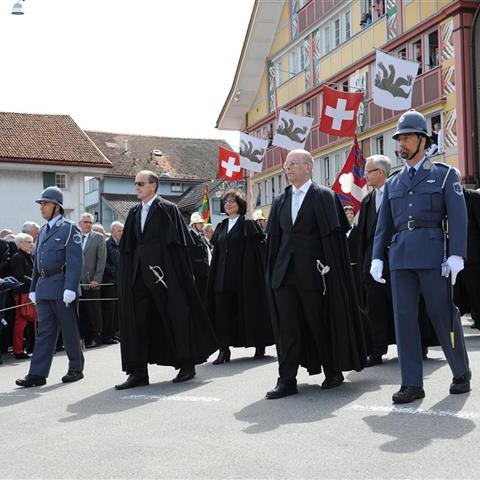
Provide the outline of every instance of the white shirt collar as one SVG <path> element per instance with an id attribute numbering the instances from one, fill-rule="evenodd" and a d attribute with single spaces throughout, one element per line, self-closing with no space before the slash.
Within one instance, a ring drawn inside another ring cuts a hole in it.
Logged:
<path id="1" fill-rule="evenodd" d="M 157 197 L 155 195 L 152 199 L 147 202 L 146 203 L 142 202 L 142 208 L 148 207 L 147 208 L 149 209 L 151 206 L 153 202 Z"/>
<path id="2" fill-rule="evenodd" d="M 297 193 L 295 192 L 300 191 L 306 194 L 312 183 L 312 179 L 308 179 L 301 187 L 297 189 L 296 187 L 292 185 L 292 193 Z"/>
<path id="3" fill-rule="evenodd" d="M 50 228 L 53 228 L 57 222 L 58 220 L 62 218 L 62 215 L 60 214 L 58 215 L 49 221 L 47 222 Z"/>
<path id="4" fill-rule="evenodd" d="M 425 160 L 427 158 L 424 156 L 424 157 L 414 165 L 413 164 L 413 169 L 414 167 L 417 173 L 419 169 Z M 405 165 L 405 169 L 408 174 L 408 172 L 411 166 L 406 163 Z"/>
<path id="5" fill-rule="evenodd" d="M 376 188 L 375 190 L 382 193 L 382 194 L 384 193 L 385 185 L 384 183 L 382 186 L 383 187 Z"/>

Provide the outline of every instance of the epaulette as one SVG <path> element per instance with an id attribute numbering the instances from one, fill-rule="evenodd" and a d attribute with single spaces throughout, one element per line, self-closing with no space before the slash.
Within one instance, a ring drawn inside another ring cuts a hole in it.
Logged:
<path id="1" fill-rule="evenodd" d="M 393 172 L 391 172 L 387 178 L 387 181 L 391 179 L 397 175 L 399 173 L 400 173 L 403 167 Z"/>
<path id="2" fill-rule="evenodd" d="M 435 166 L 439 166 L 449 169 L 447 168 L 451 168 L 451 165 L 447 164 L 443 162 L 432 162 Z"/>

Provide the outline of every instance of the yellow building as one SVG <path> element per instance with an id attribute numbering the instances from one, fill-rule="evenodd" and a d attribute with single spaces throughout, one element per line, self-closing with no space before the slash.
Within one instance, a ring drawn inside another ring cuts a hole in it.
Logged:
<path id="1" fill-rule="evenodd" d="M 372 100 L 371 80 L 375 65 L 375 48 L 419 63 L 419 72 L 413 89 L 412 106 L 426 115 L 429 131 L 439 122 L 444 136 L 444 148 L 434 159 L 458 166 L 467 184 L 477 184 L 479 176 L 479 150 L 477 138 L 478 112 L 475 86 L 480 56 L 480 35 L 477 20 L 480 4 L 478 0 L 288 0 L 273 2 L 256 0 L 232 86 L 217 122 L 218 129 L 243 131 L 267 139 L 276 128 L 274 80 L 279 107 L 297 114 L 313 116 L 314 122 L 305 147 L 314 155 L 314 181 L 331 187 L 344 163 L 352 144 L 352 139 L 335 137 L 318 131 L 324 84 L 333 85 L 344 91 L 364 91 L 365 95 L 357 119 L 357 135 L 365 157 L 375 153 L 388 155 L 396 167 L 402 163 L 395 156 L 395 143 L 391 138 L 400 113 L 376 106 Z M 286 185 L 281 165 L 286 153 L 276 146 L 267 150 L 263 172 L 249 176 L 251 207 L 263 207 L 266 214 L 273 199 Z"/>

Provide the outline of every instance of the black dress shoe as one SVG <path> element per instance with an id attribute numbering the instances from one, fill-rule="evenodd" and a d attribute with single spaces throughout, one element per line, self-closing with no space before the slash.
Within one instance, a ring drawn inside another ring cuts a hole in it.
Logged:
<path id="1" fill-rule="evenodd" d="M 95 348 L 101 346 L 101 343 L 98 342 L 94 340 L 92 340 L 86 343 L 85 344 L 85 348 L 89 349 L 90 348 Z"/>
<path id="2" fill-rule="evenodd" d="M 115 389 L 120 390 L 128 389 L 143 386 L 149 385 L 149 380 L 148 376 L 141 376 L 134 374 L 130 374 L 125 382 L 121 384 L 115 385 Z"/>
<path id="3" fill-rule="evenodd" d="M 422 350 L 422 356 L 423 360 L 427 360 L 428 358 L 428 347 L 423 347 Z"/>
<path id="4" fill-rule="evenodd" d="M 266 399 L 277 399 L 281 398 L 298 393 L 297 384 L 296 379 L 292 379 L 286 380 L 279 378 L 276 387 L 272 390 L 268 391 L 266 394 Z"/>
<path id="5" fill-rule="evenodd" d="M 36 375 L 28 374 L 22 379 L 18 379 L 15 381 L 16 385 L 23 387 L 26 387 L 41 386 L 46 384 L 46 378 L 42 376 Z"/>
<path id="6" fill-rule="evenodd" d="M 112 337 L 109 337 L 102 339 L 102 343 L 106 345 L 118 344 L 118 341 L 116 340 Z"/>
<path id="7" fill-rule="evenodd" d="M 61 378 L 62 382 L 65 383 L 75 382 L 79 380 L 84 378 L 83 372 L 79 371 L 71 371 L 69 370 L 66 375 Z"/>
<path id="8" fill-rule="evenodd" d="M 185 368 L 180 368 L 179 372 L 175 378 L 173 379 L 173 383 L 178 383 L 187 381 L 195 377 L 196 373 L 195 367 L 187 367 Z"/>
<path id="9" fill-rule="evenodd" d="M 265 357 L 265 347 L 256 347 L 255 354 L 254 353 L 254 358 L 261 358 Z"/>
<path id="10" fill-rule="evenodd" d="M 334 388 L 339 386 L 343 383 L 344 379 L 344 377 L 342 373 L 341 372 L 335 375 L 326 377 L 324 381 L 321 386 L 322 389 L 329 389 Z"/>
<path id="11" fill-rule="evenodd" d="M 379 365 L 383 363 L 382 355 L 369 355 L 368 357 L 367 355 L 366 367 L 371 367 L 377 365 Z"/>
<path id="12" fill-rule="evenodd" d="M 393 403 L 401 404 L 405 403 L 409 403 L 414 401 L 425 397 L 425 393 L 423 387 L 401 386 L 400 390 L 393 394 L 392 399 Z"/>
<path id="13" fill-rule="evenodd" d="M 470 385 L 471 375 L 471 371 L 469 368 L 466 373 L 459 377 L 454 377 L 450 386 L 450 394 L 461 394 L 469 392 L 471 390 Z"/>
<path id="14" fill-rule="evenodd" d="M 27 354 L 28 353 L 23 352 L 19 353 L 15 353 L 14 355 L 15 359 L 27 359 L 31 357 Z"/>
<path id="15" fill-rule="evenodd" d="M 55 352 L 59 352 L 64 351 L 64 346 L 62 345 L 57 345 L 55 351 Z"/>
<path id="16" fill-rule="evenodd" d="M 213 365 L 217 365 L 225 363 L 230 362 L 231 354 L 231 350 L 228 347 L 220 349 L 217 359 L 212 362 Z"/>

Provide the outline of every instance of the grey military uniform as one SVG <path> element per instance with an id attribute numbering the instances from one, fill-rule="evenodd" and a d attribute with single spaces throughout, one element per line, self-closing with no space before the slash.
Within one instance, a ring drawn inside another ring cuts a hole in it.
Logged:
<path id="1" fill-rule="evenodd" d="M 458 309 L 451 302 L 451 293 L 446 278 L 441 276 L 441 266 L 445 254 L 466 257 L 467 216 L 463 191 L 455 171 L 447 165 L 432 163 L 427 157 L 411 180 L 406 168 L 387 181 L 375 235 L 372 258 L 384 260 L 385 247 L 390 244 L 389 255 L 397 345 L 403 385 L 418 387 L 423 386 L 422 351 L 418 321 L 418 305 L 420 292 L 424 297 L 428 314 L 454 376 L 459 377 L 468 370 L 468 361 Z M 444 239 L 441 223 L 447 214 L 449 222 L 449 234 L 448 249 L 444 253 Z M 455 347 L 452 348 L 449 332 L 452 314 L 455 336 Z"/>
<path id="2" fill-rule="evenodd" d="M 50 369 L 60 328 L 62 329 L 63 341 L 69 361 L 68 370 L 83 371 L 84 359 L 81 346 L 77 320 L 77 299 L 67 307 L 63 301 L 64 290 L 70 290 L 78 293 L 82 268 L 82 260 L 81 237 L 79 229 L 71 222 L 61 217 L 51 229 L 46 223 L 40 230 L 37 242 L 31 287 L 30 291 L 36 293 L 36 306 L 38 317 L 38 334 L 30 367 L 29 374 L 47 377 Z"/>

